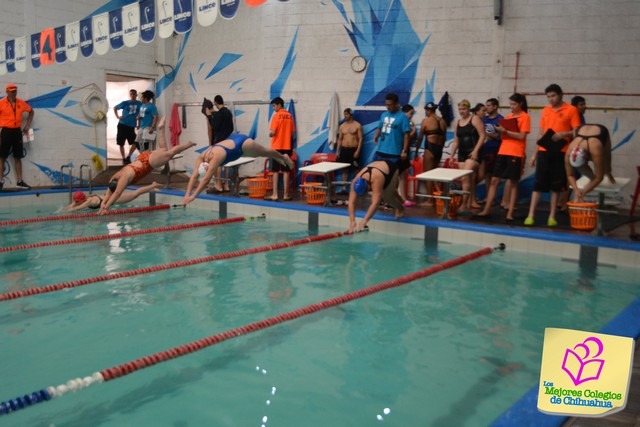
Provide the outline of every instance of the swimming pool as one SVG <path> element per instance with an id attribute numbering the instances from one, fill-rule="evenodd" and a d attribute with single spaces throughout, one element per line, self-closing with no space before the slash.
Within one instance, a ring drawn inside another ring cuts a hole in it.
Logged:
<path id="1" fill-rule="evenodd" d="M 538 380 L 543 329 L 551 326 L 596 331 L 640 293 L 632 270 L 624 268 L 599 268 L 596 275 L 581 274 L 577 264 L 554 257 L 518 253 L 506 250 L 406 285 L 227 342 L 8 416 L 17 425 L 99 425 L 103 426 L 188 425 L 370 426 L 382 421 L 395 426 L 440 425 L 487 425 L 511 405 Z M 0 303 L 0 361 L 0 401 L 93 372 L 387 280 L 475 251 L 478 246 L 441 244 L 438 249 L 425 249 L 422 240 L 370 232 L 296 247 L 90 285 L 75 289 Z M 45 285 L 307 237 L 307 225 L 268 219 L 190 230 L 53 248 L 42 248 L 3 254 L 0 263 L 2 292 Z M 2 246 L 200 221 L 216 217 L 215 213 L 196 209 L 172 210 L 104 219 L 32 224 L 3 230 Z M 48 214 L 54 207 L 12 209 L 14 218 Z M 338 227 L 323 226 L 318 232 L 343 231 Z"/>

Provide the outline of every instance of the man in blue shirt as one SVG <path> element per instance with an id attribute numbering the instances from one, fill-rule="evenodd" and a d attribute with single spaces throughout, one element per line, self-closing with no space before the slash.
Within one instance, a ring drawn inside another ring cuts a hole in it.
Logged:
<path id="1" fill-rule="evenodd" d="M 374 136 L 374 143 L 377 144 L 379 139 L 380 141 L 374 156 L 374 161 L 383 160 L 390 160 L 396 162 L 407 159 L 409 145 L 410 123 L 408 118 L 401 110 L 398 96 L 394 93 L 388 93 L 385 98 L 385 104 L 387 111 L 382 114 Z"/>
<path id="2" fill-rule="evenodd" d="M 119 148 L 123 160 L 123 164 L 127 164 L 131 163 L 131 154 L 139 147 L 136 141 L 136 135 L 135 130 L 137 117 L 142 103 L 137 100 L 137 92 L 134 88 L 129 91 L 130 99 L 123 101 L 115 106 L 113 109 L 115 115 L 119 120 L 117 127 L 117 132 L 116 141 Z M 125 159 L 124 148 L 125 141 L 129 142 L 130 148 L 128 156 Z M 119 110 L 122 110 L 122 115 L 117 114 Z"/>
<path id="3" fill-rule="evenodd" d="M 139 148 L 140 152 L 152 149 L 151 145 L 155 142 L 156 136 L 155 132 L 158 118 L 158 111 L 156 106 L 152 101 L 154 100 L 155 96 L 154 92 L 147 90 L 141 93 L 142 103 L 137 120 L 139 132 L 138 132 L 136 141 L 139 143 Z"/>

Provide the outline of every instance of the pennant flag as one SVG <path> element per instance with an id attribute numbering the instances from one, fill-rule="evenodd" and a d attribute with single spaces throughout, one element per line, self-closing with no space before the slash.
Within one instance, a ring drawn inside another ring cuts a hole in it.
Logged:
<path id="1" fill-rule="evenodd" d="M 7 74 L 6 61 L 6 56 L 5 44 L 4 42 L 0 42 L 0 76 Z"/>
<path id="2" fill-rule="evenodd" d="M 31 35 L 31 41 L 30 45 L 31 49 L 31 64 L 34 69 L 38 69 L 40 66 L 40 33 L 36 33 Z"/>
<path id="3" fill-rule="evenodd" d="M 192 29 L 193 19 L 193 5 L 192 0 L 174 0 L 174 21 L 175 31 L 179 34 L 183 34 L 188 32 Z"/>
<path id="4" fill-rule="evenodd" d="M 123 37 L 122 10 L 119 9 L 109 12 L 109 36 L 111 49 L 115 51 L 121 49 L 124 44 Z"/>
<path id="5" fill-rule="evenodd" d="M 92 22 L 92 18 L 90 17 L 80 21 L 80 49 L 83 57 L 87 58 L 93 55 L 93 39 Z"/>
<path id="6" fill-rule="evenodd" d="M 237 11 L 240 4 L 240 0 L 221 0 L 220 9 L 220 15 L 225 19 L 232 20 L 236 15 Z"/>
<path id="7" fill-rule="evenodd" d="M 173 18 L 173 6 L 171 5 L 169 0 L 156 0 L 156 9 L 158 17 L 158 34 L 160 38 L 166 38 L 171 37 L 173 33 L 175 28 Z"/>
<path id="8" fill-rule="evenodd" d="M 40 41 L 39 45 L 40 49 L 40 64 L 44 66 L 54 63 L 55 57 L 55 32 L 53 28 L 49 28 L 41 31 L 40 36 Z"/>
<path id="9" fill-rule="evenodd" d="M 109 50 L 109 13 L 102 13 L 104 14 L 94 15 L 92 22 L 93 42 L 95 53 L 99 55 L 105 55 Z"/>
<path id="10" fill-rule="evenodd" d="M 197 19 L 198 23 L 202 26 L 210 26 L 215 22 L 218 15 L 218 0 L 196 0 L 196 8 Z"/>
<path id="11" fill-rule="evenodd" d="M 80 24 L 78 20 L 74 22 L 70 23 L 65 26 L 66 51 L 67 59 L 70 61 L 76 61 L 80 44 L 79 36 L 80 30 Z"/>
<path id="12" fill-rule="evenodd" d="M 56 27 L 54 31 L 55 37 L 55 63 L 63 63 L 67 61 L 66 52 L 66 43 L 65 39 L 66 31 L 66 26 Z"/>
<path id="13" fill-rule="evenodd" d="M 26 43 L 27 45 L 26 37 L 23 36 L 15 39 L 15 46 L 16 52 L 15 63 L 15 67 L 18 72 L 22 72 L 26 71 L 26 58 L 27 48 Z"/>
<path id="14" fill-rule="evenodd" d="M 155 12 L 155 0 L 144 0 L 140 2 L 140 37 L 142 41 L 148 43 L 152 42 L 155 38 L 156 33 Z"/>
<path id="15" fill-rule="evenodd" d="M 140 37 L 140 6 L 138 2 L 122 7 L 123 34 L 124 44 L 127 47 L 133 47 L 137 45 Z"/>
<path id="16" fill-rule="evenodd" d="M 15 72 L 15 40 L 9 40 L 5 42 L 5 53 L 6 69 L 9 74 Z"/>

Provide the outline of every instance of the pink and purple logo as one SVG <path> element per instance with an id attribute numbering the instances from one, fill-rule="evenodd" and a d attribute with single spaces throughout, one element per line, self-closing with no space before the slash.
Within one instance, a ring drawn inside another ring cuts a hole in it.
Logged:
<path id="1" fill-rule="evenodd" d="M 562 369 L 569 375 L 575 386 L 587 381 L 595 380 L 599 379 L 602 370 L 605 362 L 605 359 L 597 359 L 602 353 L 604 349 L 602 341 L 594 336 L 585 339 L 582 343 L 574 345 L 573 349 L 567 348 L 565 354 L 562 364 Z"/>

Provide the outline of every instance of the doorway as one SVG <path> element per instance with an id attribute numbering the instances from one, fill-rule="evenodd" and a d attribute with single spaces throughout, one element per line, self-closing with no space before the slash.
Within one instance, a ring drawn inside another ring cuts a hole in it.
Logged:
<path id="1" fill-rule="evenodd" d="M 116 142 L 118 119 L 114 116 L 113 108 L 121 102 L 129 99 L 129 91 L 134 88 L 138 93 L 138 100 L 140 100 L 140 93 L 146 90 L 155 90 L 155 80 L 150 78 L 113 74 L 107 74 L 106 79 L 106 96 L 109 107 L 106 133 L 107 143 L 107 166 L 122 166 L 122 160 L 119 147 Z M 128 143 L 125 143 L 125 153 L 128 153 L 129 147 Z M 133 156 L 137 156 L 137 151 Z"/>

